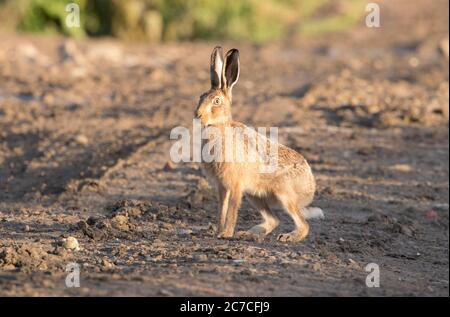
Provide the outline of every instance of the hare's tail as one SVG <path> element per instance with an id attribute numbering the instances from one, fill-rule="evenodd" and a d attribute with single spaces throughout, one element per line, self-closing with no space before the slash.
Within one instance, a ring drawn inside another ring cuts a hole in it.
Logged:
<path id="1" fill-rule="evenodd" d="M 317 207 L 304 207 L 306 208 L 302 208 L 301 211 L 305 219 L 324 219 L 324 214 L 323 210 Z"/>

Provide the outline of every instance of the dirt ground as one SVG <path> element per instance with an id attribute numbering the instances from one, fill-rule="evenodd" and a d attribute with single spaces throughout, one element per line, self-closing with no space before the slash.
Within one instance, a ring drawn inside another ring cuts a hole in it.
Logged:
<path id="1" fill-rule="evenodd" d="M 310 235 L 303 243 L 282 243 L 276 240 L 277 234 L 292 229 L 289 219 L 281 213 L 282 225 L 262 242 L 245 239 L 219 239 L 215 238 L 216 201 L 197 164 L 169 164 L 170 130 L 175 126 L 190 126 L 199 95 L 209 88 L 209 55 L 215 43 L 178 43 L 159 45 L 131 44 L 102 39 L 72 42 L 62 38 L 21 35 L 0 35 L 0 250 L 0 296 L 118 296 L 312 296 L 449 296 L 449 136 L 448 123 L 449 89 L 448 56 L 444 53 L 448 30 L 448 1 L 381 1 L 381 28 L 367 28 L 362 23 L 345 33 L 262 45 L 222 43 L 225 48 L 238 47 L 241 53 L 241 78 L 234 90 L 233 116 L 251 126 L 279 126 L 281 141 L 302 153 L 313 167 L 319 189 L 313 205 L 325 210 L 325 219 L 310 221 Z M 238 230 L 248 229 L 260 219 L 245 200 L 238 218 Z M 81 266 L 81 288 L 66 288 L 66 265 L 74 261 Z M 380 288 L 367 288 L 365 267 L 369 262 L 380 265 Z M 79 241 L 79 250 L 72 250 L 64 242 L 70 235 Z"/>

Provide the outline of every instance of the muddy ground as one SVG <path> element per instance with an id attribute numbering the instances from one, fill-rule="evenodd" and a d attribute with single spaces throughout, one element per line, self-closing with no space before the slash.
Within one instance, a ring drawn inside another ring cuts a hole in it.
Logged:
<path id="1" fill-rule="evenodd" d="M 0 34 L 0 248 L 0 296 L 99 295 L 213 296 L 232 295 L 309 296 L 343 296 L 400 295 L 449 296 L 449 150 L 448 109 L 449 105 L 448 60 L 448 1 L 387 1 L 381 3 L 381 29 L 370 29 L 359 25 L 343 33 L 259 46 L 242 43 L 222 43 L 227 49 L 235 46 L 241 50 L 241 76 L 234 90 L 234 118 L 253 126 L 279 126 L 281 141 L 301 152 L 311 164 L 319 186 L 314 205 L 323 209 L 327 218 L 310 222 L 310 236 L 302 243 L 286 244 L 276 240 L 277 234 L 292 229 L 288 218 L 281 213 L 282 225 L 262 242 L 243 239 L 219 239 L 215 237 L 216 204 L 212 193 L 196 164 L 169 164 L 170 130 L 177 125 L 189 126 L 199 95 L 209 87 L 208 58 L 214 43 L 184 43 L 159 45 L 129 44 L 103 39 L 72 42 L 61 38 Z M 259 222 L 258 215 L 245 200 L 239 215 L 238 230 L 244 230 Z M 81 288 L 65 287 L 66 265 L 72 261 L 81 265 Z M 366 264 L 377 263 L 380 268 L 380 288 L 366 287 Z M 63 241 L 71 235 L 79 241 L 79 250 L 73 250 Z"/>

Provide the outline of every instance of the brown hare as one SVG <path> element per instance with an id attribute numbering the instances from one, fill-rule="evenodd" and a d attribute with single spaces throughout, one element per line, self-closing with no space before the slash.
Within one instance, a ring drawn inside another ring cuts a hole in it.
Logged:
<path id="1" fill-rule="evenodd" d="M 315 180 L 310 167 L 304 157 L 291 148 L 278 143 L 269 141 L 265 136 L 257 135 L 266 141 L 271 150 L 275 150 L 277 164 L 271 172 L 261 171 L 261 162 L 257 160 L 236 160 L 234 156 L 229 160 L 224 160 L 226 151 L 245 151 L 249 158 L 253 155 L 260 156 L 261 152 L 255 151 L 249 144 L 248 138 L 244 136 L 246 130 L 250 130 L 242 123 L 233 121 L 231 113 L 232 95 L 232 89 L 238 80 L 240 68 L 239 59 L 239 52 L 236 48 L 228 51 L 224 60 L 221 47 L 215 47 L 212 53 L 210 62 L 211 84 L 211 90 L 201 95 L 196 112 L 196 117 L 206 129 L 212 127 L 220 133 L 209 133 L 206 141 L 217 140 L 217 136 L 224 136 L 229 129 L 233 130 L 233 142 L 231 146 L 222 139 L 219 154 L 220 159 L 202 163 L 202 169 L 209 180 L 217 190 L 219 205 L 218 237 L 228 238 L 233 236 L 242 196 L 246 195 L 250 202 L 261 214 L 263 222 L 251 228 L 247 233 L 253 236 L 263 237 L 273 231 L 279 223 L 277 216 L 273 213 L 272 208 L 280 206 L 289 214 L 295 224 L 295 230 L 278 236 L 279 241 L 301 241 L 308 235 L 309 227 L 305 219 L 312 218 L 323 218 L 323 211 L 318 208 L 306 208 L 313 200 L 316 187 Z"/>

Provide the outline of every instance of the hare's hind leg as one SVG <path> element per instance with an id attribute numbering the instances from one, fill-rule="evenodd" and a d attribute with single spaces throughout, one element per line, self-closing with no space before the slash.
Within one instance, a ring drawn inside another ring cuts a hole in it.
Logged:
<path id="1" fill-rule="evenodd" d="M 295 230 L 289 233 L 280 234 L 277 239 L 284 242 L 294 242 L 301 241 L 305 239 L 309 232 L 309 226 L 299 209 L 299 205 L 296 199 L 290 199 L 286 197 L 280 196 L 282 197 L 277 197 L 282 205 L 284 210 L 290 215 L 293 220 L 296 227 Z"/>
<path id="2" fill-rule="evenodd" d="M 259 211 L 263 219 L 263 223 L 253 226 L 247 233 L 259 236 L 263 236 L 267 235 L 273 231 L 279 224 L 279 220 L 276 216 L 271 210 L 267 202 L 264 198 L 253 196 L 248 196 L 249 200 L 253 207 Z"/>

